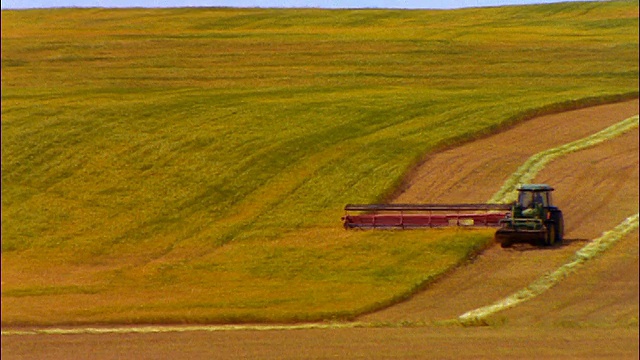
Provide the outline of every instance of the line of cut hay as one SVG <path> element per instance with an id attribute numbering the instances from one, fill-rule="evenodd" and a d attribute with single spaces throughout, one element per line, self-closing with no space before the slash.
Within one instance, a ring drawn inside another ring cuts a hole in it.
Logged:
<path id="1" fill-rule="evenodd" d="M 551 149 L 543 151 L 531 157 L 512 174 L 502 187 L 488 202 L 491 203 L 506 203 L 513 202 L 516 198 L 516 190 L 520 185 L 531 182 L 539 172 L 551 161 L 561 156 L 597 145 L 607 140 L 623 134 L 639 125 L 639 116 L 636 115 L 611 126 L 599 132 L 579 140 Z"/>
<path id="2" fill-rule="evenodd" d="M 576 271 L 577 267 L 594 258 L 608 249 L 619 240 L 634 230 L 638 229 L 640 213 L 636 213 L 619 224 L 613 230 L 603 233 L 603 235 L 589 243 L 575 253 L 573 260 L 563 265 L 554 271 L 543 276 L 526 287 L 501 300 L 490 305 L 467 312 L 458 317 L 459 322 L 465 325 L 485 325 L 487 317 L 498 312 L 515 306 L 521 303 L 532 299 L 550 289 L 572 273 Z"/>
<path id="3" fill-rule="evenodd" d="M 97 328 L 93 327 L 71 328 L 46 328 L 26 330 L 12 330 L 2 331 L 2 336 L 35 335 L 66 335 L 89 334 L 119 334 L 142 333 L 194 332 L 195 331 L 208 332 L 231 331 L 258 331 L 291 330 L 326 329 L 338 329 L 364 327 L 366 324 L 354 322 L 344 322 L 340 323 L 311 323 L 287 325 L 264 325 L 260 324 L 252 325 L 212 325 L 190 326 L 145 326 L 113 327 Z"/>
<path id="4" fill-rule="evenodd" d="M 606 232 L 600 237 L 589 243 L 577 252 L 573 260 L 552 272 L 540 278 L 528 286 L 505 298 L 490 305 L 469 311 L 458 317 L 458 321 L 464 325 L 484 325 L 488 316 L 534 298 L 554 286 L 574 271 L 576 267 L 593 258 L 610 247 L 617 241 L 633 230 L 638 228 L 638 213 L 627 219 L 610 231 Z M 520 185 L 529 182 L 551 161 L 561 156 L 593 146 L 620 135 L 638 126 L 640 117 L 636 115 L 611 126 L 597 133 L 576 141 L 538 153 L 530 158 L 507 180 L 503 186 L 488 202 L 508 203 L 515 200 L 516 190 Z"/>

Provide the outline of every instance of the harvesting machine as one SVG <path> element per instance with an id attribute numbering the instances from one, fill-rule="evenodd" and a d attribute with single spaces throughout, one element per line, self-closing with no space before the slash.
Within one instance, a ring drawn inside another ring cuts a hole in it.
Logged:
<path id="1" fill-rule="evenodd" d="M 489 203 L 473 204 L 349 204 L 345 206 L 345 214 L 342 218 L 345 229 L 385 229 L 396 228 L 403 229 L 445 227 L 450 226 L 473 227 L 493 227 L 498 228 L 495 235 L 495 240 L 503 247 L 509 247 L 515 243 L 524 242 L 535 244 L 553 245 L 562 241 L 564 232 L 564 225 L 562 213 L 558 208 L 552 205 L 551 192 L 553 188 L 545 184 L 529 184 L 521 186 L 518 190 L 518 200 L 511 204 L 493 204 Z"/>
<path id="2" fill-rule="evenodd" d="M 551 192 L 555 189 L 545 184 L 530 184 L 521 186 L 518 190 L 518 200 L 512 204 L 512 208 L 505 219 L 500 221 L 501 226 L 497 231 L 495 235 L 496 241 L 500 243 L 502 247 L 510 247 L 513 243 L 520 242 L 527 242 L 533 244 L 543 244 L 549 246 L 556 244 L 560 244 L 563 240 L 564 234 L 564 223 L 562 211 L 557 207 L 553 205 Z"/>

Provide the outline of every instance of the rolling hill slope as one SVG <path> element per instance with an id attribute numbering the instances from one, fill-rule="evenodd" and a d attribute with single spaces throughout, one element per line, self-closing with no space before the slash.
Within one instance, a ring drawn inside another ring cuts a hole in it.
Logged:
<path id="1" fill-rule="evenodd" d="M 486 250 L 472 262 L 455 270 L 406 302 L 359 319 L 374 322 L 368 325 L 345 323 L 300 324 L 296 326 L 151 326 L 43 328 L 29 329 L 21 335 L 2 333 L 2 356 L 9 358 L 53 359 L 86 356 L 99 359 L 123 357 L 190 359 L 194 357 L 288 359 L 304 357 L 367 358 L 422 358 L 426 356 L 442 358 L 595 359 L 634 359 L 638 357 L 638 231 L 623 239 L 602 255 L 590 261 L 555 287 L 530 301 L 496 315 L 488 321 L 493 326 L 475 327 L 445 326 L 430 321 L 452 319 L 473 307 L 485 305 L 519 288 L 563 263 L 578 248 L 623 217 L 638 210 L 638 129 L 592 148 L 577 152 L 553 162 L 539 174 L 539 181 L 552 182 L 558 189 L 558 201 L 565 210 L 571 226 L 565 246 L 548 249 L 535 249 L 526 245 L 508 250 L 495 247 Z M 590 132 L 638 110 L 638 100 L 564 113 L 532 120 L 505 132 L 434 155 L 423 164 L 422 171 L 441 159 L 457 159 L 463 173 L 474 173 L 461 182 L 475 180 L 478 186 L 469 188 L 473 197 L 494 185 L 476 165 L 486 157 L 487 143 L 500 147 L 504 160 L 509 162 L 522 156 L 522 150 L 514 145 L 521 136 L 519 132 L 526 128 L 549 134 L 555 126 L 562 126 L 568 119 L 580 125 L 563 134 L 564 140 Z M 419 170 L 403 196 L 425 196 L 417 189 L 430 179 Z M 432 188 L 443 193 L 451 184 L 443 183 Z M 574 196 L 572 189 L 589 196 Z"/>

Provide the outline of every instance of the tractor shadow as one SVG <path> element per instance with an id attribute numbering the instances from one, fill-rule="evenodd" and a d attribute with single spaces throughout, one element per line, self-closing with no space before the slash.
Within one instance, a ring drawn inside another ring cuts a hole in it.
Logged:
<path id="1" fill-rule="evenodd" d="M 527 243 L 516 243 L 511 246 L 509 250 L 522 252 L 535 251 L 553 251 L 565 248 L 570 247 L 576 244 L 585 244 L 589 242 L 589 239 L 577 238 L 572 239 L 563 239 L 562 244 L 557 244 L 550 246 L 538 245 L 534 245 Z"/>

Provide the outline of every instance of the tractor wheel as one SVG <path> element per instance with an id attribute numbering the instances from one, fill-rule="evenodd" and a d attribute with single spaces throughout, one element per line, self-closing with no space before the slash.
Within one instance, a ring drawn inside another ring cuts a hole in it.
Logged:
<path id="1" fill-rule="evenodd" d="M 564 229 L 564 223 L 562 213 L 558 213 L 556 216 L 556 220 L 555 222 L 557 227 L 556 232 L 556 236 L 555 240 L 556 244 L 560 245 L 563 241 Z"/>
<path id="2" fill-rule="evenodd" d="M 547 232 L 545 241 L 545 245 L 548 246 L 552 246 L 555 244 L 557 237 L 557 226 L 555 223 L 551 223 L 549 224 L 548 225 Z"/>

